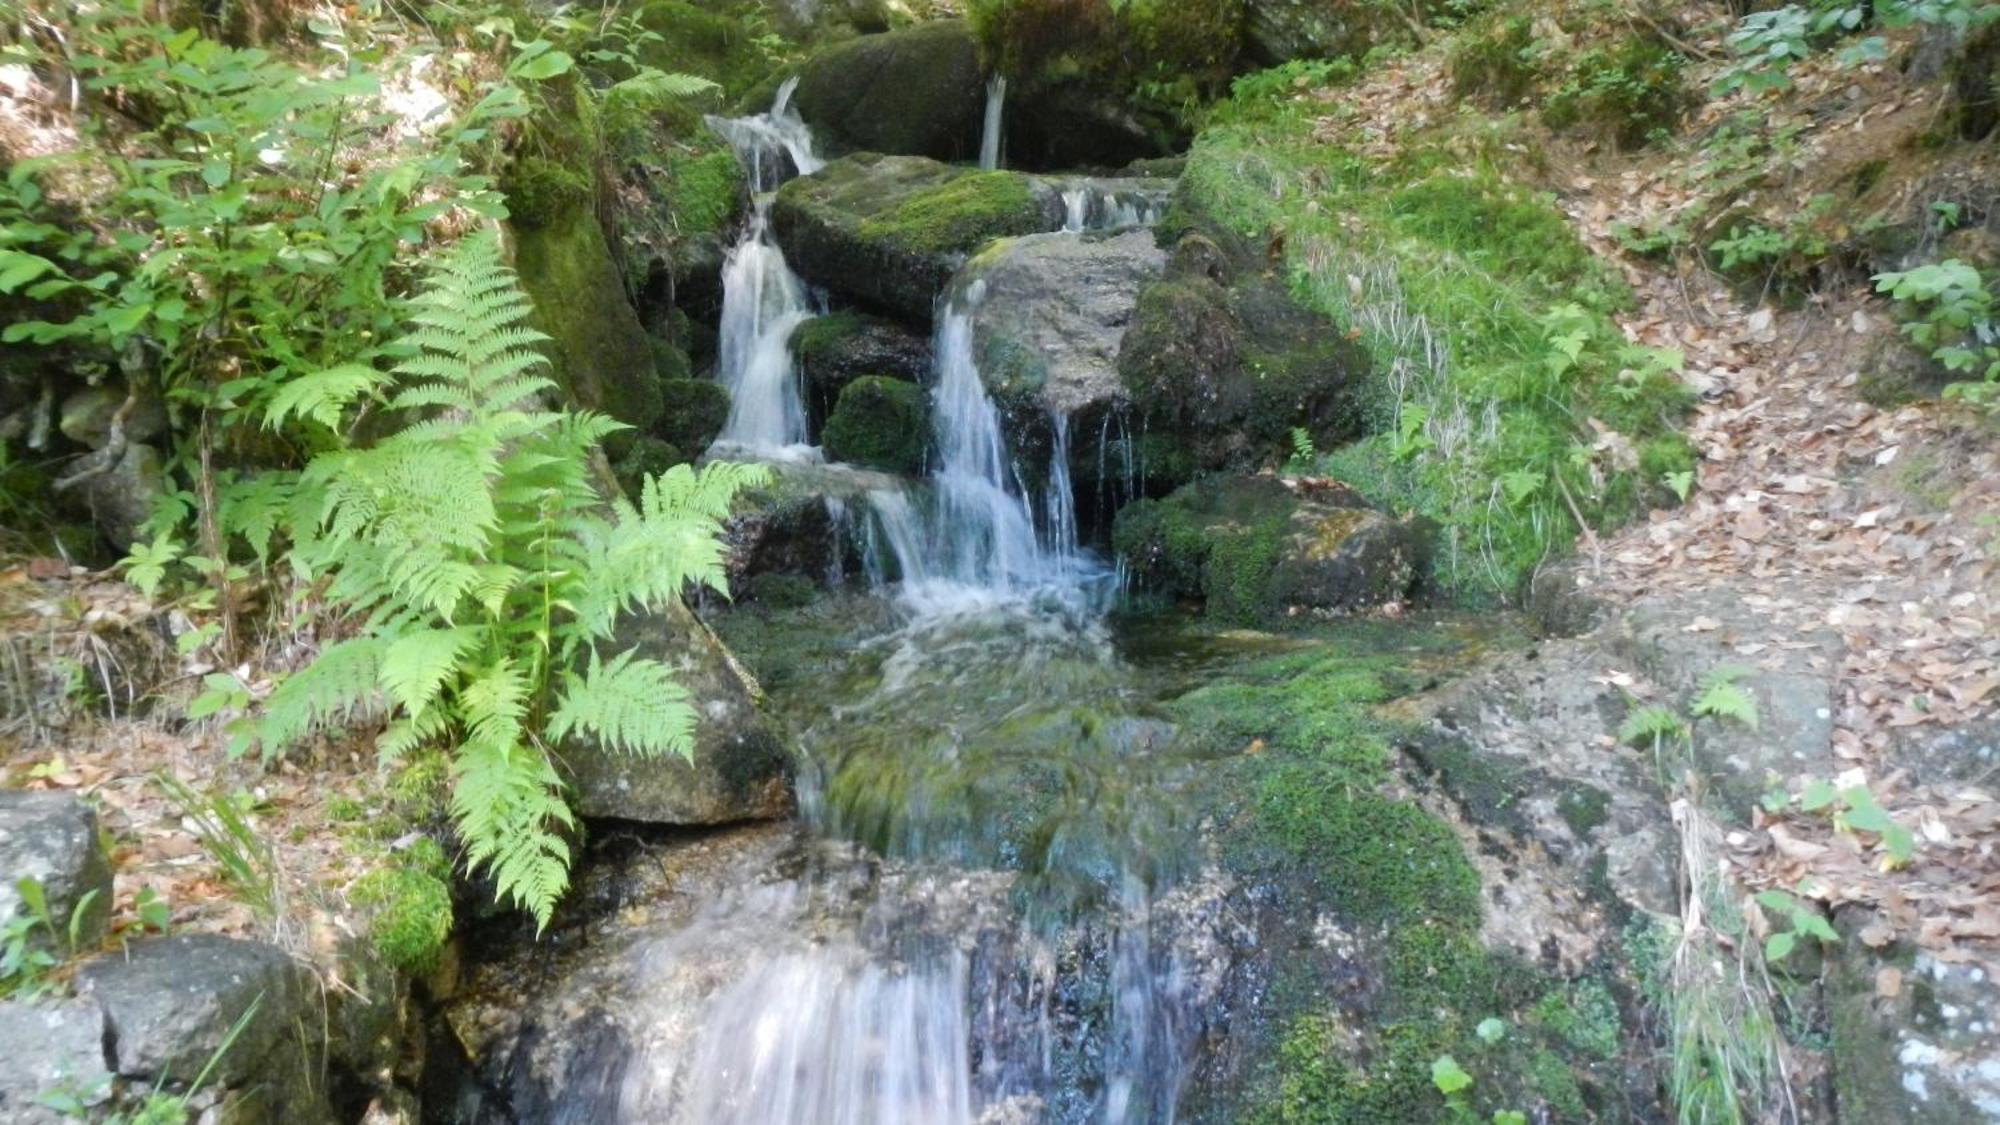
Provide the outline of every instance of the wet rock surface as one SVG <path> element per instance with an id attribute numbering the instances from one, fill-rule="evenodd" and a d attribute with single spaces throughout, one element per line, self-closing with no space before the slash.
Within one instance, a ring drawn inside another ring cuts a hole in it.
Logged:
<path id="1" fill-rule="evenodd" d="M 683 688 L 700 704 L 692 761 L 675 756 L 643 758 L 588 744 L 565 745 L 560 754 L 574 789 L 575 807 L 585 817 L 606 817 L 665 825 L 709 825 L 782 816 L 790 809 L 788 749 L 780 732 L 759 712 L 760 689 L 709 630 L 691 612 L 677 602 L 657 614 L 626 619 L 613 646 L 666 662 Z"/>
<path id="2" fill-rule="evenodd" d="M 983 252 L 963 275 L 959 284 L 981 287 L 973 312 L 974 349 L 989 394 L 1005 409 L 1089 418 L 1124 405 L 1126 390 L 1118 375 L 1118 355 L 1142 286 L 1157 276 L 1167 258 L 1148 229 L 1134 229 L 1106 236 L 1048 234 L 1009 239 Z"/>
<path id="3" fill-rule="evenodd" d="M 16 886 L 21 880 L 32 879 L 40 886 L 54 929 L 67 935 L 74 920 L 77 946 L 84 949 L 95 945 L 106 931 L 112 904 L 112 872 L 101 846 L 97 813 L 77 796 L 68 793 L 0 791 L 0 921 L 33 915 Z M 47 937 L 30 935 L 31 942 L 46 945 Z"/>
<path id="4" fill-rule="evenodd" d="M 739 493 L 725 529 L 729 548 L 728 569 L 733 585 L 767 574 L 793 575 L 824 584 L 859 570 L 858 543 L 853 533 L 873 491 L 901 492 L 906 484 L 899 478 L 876 470 L 848 465 L 783 464 L 770 466 L 770 483 Z M 913 432 L 920 448 L 928 433 L 921 425 Z"/>
<path id="5" fill-rule="evenodd" d="M 851 312 L 840 312 L 807 320 L 793 334 L 790 347 L 804 386 L 809 413 L 816 430 L 832 412 L 842 389 L 858 378 L 871 375 L 887 376 L 921 384 L 932 379 L 932 349 L 930 339 L 893 321 Z"/>
<path id="6" fill-rule="evenodd" d="M 939 20 L 902 30 L 860 37 L 817 53 L 801 70 L 794 103 L 827 150 L 834 154 L 861 151 L 959 161 L 977 158 L 985 96 L 985 79 L 970 32 L 962 21 Z"/>

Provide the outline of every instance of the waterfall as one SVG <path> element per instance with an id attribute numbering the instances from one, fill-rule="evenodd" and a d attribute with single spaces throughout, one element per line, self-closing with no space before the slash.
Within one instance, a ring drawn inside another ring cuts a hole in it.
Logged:
<path id="1" fill-rule="evenodd" d="M 1063 188 L 1060 193 L 1065 207 L 1065 231 L 1075 233 L 1091 230 L 1108 230 L 1137 225 L 1149 225 L 1157 221 L 1161 209 L 1159 199 L 1140 191 L 1120 190 L 1086 182 Z"/>
<path id="2" fill-rule="evenodd" d="M 1051 415 L 1053 446 L 1039 505 L 1021 474 L 1003 434 L 1000 413 L 984 387 L 974 352 L 973 313 L 983 295 L 984 285 L 976 280 L 940 306 L 935 333 L 933 411 L 935 458 L 925 513 L 919 513 L 908 494 L 886 490 L 870 494 L 873 528 L 864 547 L 865 568 L 874 582 L 888 581 L 891 559 L 905 605 L 923 615 L 957 612 L 1024 598 L 1090 612 L 1103 609 L 1110 588 L 1104 568 L 1080 549 L 1070 468 L 1067 417 Z"/>
<path id="3" fill-rule="evenodd" d="M 718 379 L 729 389 L 732 408 L 712 451 L 767 460 L 817 460 L 818 452 L 807 444 L 806 413 L 797 370 L 788 347 L 793 330 L 813 314 L 805 285 L 791 269 L 771 234 L 769 213 L 774 190 L 793 175 L 811 174 L 823 165 L 814 153 L 810 130 L 789 103 L 798 80 L 795 76 L 782 85 L 770 111 L 743 119 L 708 118 L 709 125 L 731 142 L 749 173 L 754 196 L 752 217 L 724 266 Z"/>
<path id="4" fill-rule="evenodd" d="M 980 168 L 984 170 L 997 170 L 1000 166 L 1002 139 L 1003 112 L 1006 90 L 1006 77 L 995 74 L 988 81 L 980 151 Z"/>

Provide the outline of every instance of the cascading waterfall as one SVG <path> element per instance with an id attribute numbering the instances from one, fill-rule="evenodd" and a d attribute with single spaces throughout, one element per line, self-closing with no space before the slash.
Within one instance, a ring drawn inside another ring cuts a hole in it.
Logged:
<path id="1" fill-rule="evenodd" d="M 815 460 L 819 453 L 807 443 L 806 410 L 789 343 L 794 328 L 813 315 L 805 285 L 789 266 L 771 234 L 769 215 L 772 194 L 788 177 L 816 172 L 823 164 L 814 154 L 810 130 L 789 104 L 798 80 L 795 76 L 780 88 L 770 112 L 743 119 L 708 118 L 708 124 L 732 143 L 749 172 L 754 195 L 753 212 L 741 238 L 729 254 L 723 272 L 723 306 L 720 327 L 719 378 L 731 393 L 731 411 L 711 453 L 765 460 Z"/>
<path id="2" fill-rule="evenodd" d="M 1139 192 L 1110 190 L 1095 184 L 1080 184 L 1064 188 L 1060 192 L 1065 208 L 1065 230 L 1074 233 L 1092 230 L 1107 230 L 1130 226 L 1151 224 L 1159 218 L 1160 205 L 1157 199 Z"/>
<path id="3" fill-rule="evenodd" d="M 1000 166 L 1002 147 L 1003 116 L 1007 82 L 1005 77 L 997 74 L 989 79 L 984 113 L 980 153 L 980 167 L 984 170 L 997 170 Z"/>

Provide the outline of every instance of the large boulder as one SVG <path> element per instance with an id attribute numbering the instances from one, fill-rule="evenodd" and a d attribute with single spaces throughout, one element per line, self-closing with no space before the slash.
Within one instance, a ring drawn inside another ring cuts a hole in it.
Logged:
<path id="1" fill-rule="evenodd" d="M 957 161 L 975 159 L 980 149 L 985 99 L 985 80 L 972 37 L 963 21 L 941 20 L 887 33 L 860 37 L 821 51 L 803 66 L 792 103 L 830 153 L 868 151 Z"/>
<path id="2" fill-rule="evenodd" d="M 759 710 L 761 689 L 706 626 L 677 601 L 661 612 L 626 619 L 613 648 L 635 647 L 644 656 L 666 662 L 698 711 L 693 760 L 672 756 L 642 758 L 580 740 L 564 746 L 561 755 L 573 787 L 576 808 L 583 816 L 672 825 L 710 825 L 779 817 L 790 811 L 789 756 L 785 740 Z"/>
<path id="3" fill-rule="evenodd" d="M 306 1014 L 312 983 L 307 971 L 276 946 L 209 934 L 186 934 L 130 942 L 123 952 L 90 961 L 77 972 L 78 989 L 102 1007 L 107 1025 L 104 1041 L 106 1058 L 121 1077 L 188 1082 L 209 1067 L 210 1082 L 231 1087 L 258 1073 L 281 1043 L 298 1035 L 297 1027 Z"/>
<path id="4" fill-rule="evenodd" d="M 1412 595 L 1429 568 L 1432 529 L 1418 518 L 1395 519 L 1375 509 L 1351 489 L 1336 482 L 1257 476 L 1210 478 L 1185 487 L 1162 500 L 1140 500 L 1118 513 L 1113 534 L 1115 547 L 1136 581 L 1168 595 L 1203 598 L 1210 616 L 1236 622 L 1270 621 L 1302 613 L 1334 614 L 1401 601 Z"/>
<path id="5" fill-rule="evenodd" d="M 808 319 L 794 331 L 789 345 L 804 385 L 809 414 L 816 431 L 831 413 L 843 388 L 864 375 L 882 375 L 919 383 L 929 382 L 932 375 L 932 350 L 930 338 L 888 320 L 848 311 Z"/>
<path id="6" fill-rule="evenodd" d="M 1073 415 L 1110 409 L 1124 403 L 1127 392 L 1118 372 L 1118 354 L 1142 287 L 1159 275 L 1167 258 L 1149 229 L 1132 229 L 1106 236 L 1059 234 L 1030 235 L 1001 242 L 981 254 L 965 271 L 964 283 L 980 288 L 980 296 L 972 311 L 973 343 L 980 373 L 991 396 L 1006 409 L 1035 408 L 1045 414 Z"/>
<path id="7" fill-rule="evenodd" d="M 516 271 L 533 303 L 533 325 L 551 338 L 544 344 L 556 379 L 575 403 L 643 430 L 660 419 L 663 407 L 660 380 L 651 343 L 634 310 L 599 223 L 587 206 L 568 206 L 539 223 L 516 222 Z"/>
<path id="8" fill-rule="evenodd" d="M 1059 229 L 1063 222 L 1062 200 L 1054 190 L 1026 176 L 1006 171 L 980 172 L 923 158 L 863 153 L 832 162 L 816 174 L 791 180 L 777 193 L 772 212 L 773 230 L 792 267 L 806 280 L 868 306 L 917 321 L 929 321 L 936 301 L 961 263 L 992 239 Z"/>
<path id="9" fill-rule="evenodd" d="M 1361 54 L 1388 36 L 1406 33 L 1398 11 L 1350 0 L 1246 0 L 1246 45 L 1252 57 L 1269 66 L 1300 58 L 1331 58 Z"/>
<path id="10" fill-rule="evenodd" d="M 1199 220 L 1179 223 L 1165 276 L 1143 289 L 1119 354 L 1120 374 L 1152 446 L 1146 469 L 1153 484 L 1170 486 L 1209 469 L 1257 469 L 1291 448 L 1293 431 L 1304 429 L 1319 448 L 1332 448 L 1358 432 L 1350 391 L 1366 368 L 1366 354 L 1324 317 L 1296 303 L 1263 248 Z"/>
<path id="11" fill-rule="evenodd" d="M 854 531 L 873 493 L 899 491 L 905 486 L 898 478 L 879 471 L 840 464 L 772 464 L 766 484 L 739 492 L 726 525 L 729 575 L 733 591 L 762 575 L 781 574 L 823 583 L 851 572 L 862 563 Z M 929 426 L 920 419 L 911 423 L 920 456 L 928 437 Z M 922 390 L 911 384 L 898 384 L 913 394 L 915 411 L 922 412 Z M 856 387 L 869 382 L 896 383 L 884 379 L 858 381 Z"/>
<path id="12" fill-rule="evenodd" d="M 842 392 L 822 434 L 826 454 L 840 462 L 912 476 L 921 471 L 931 432 L 926 392 L 917 384 L 884 376 L 869 375 L 853 381 Z"/>
<path id="13" fill-rule="evenodd" d="M 72 920 L 76 923 L 75 943 L 80 950 L 95 946 L 106 931 L 112 903 L 112 873 L 100 841 L 95 811 L 72 793 L 0 791 L 0 923 L 31 912 L 16 886 L 23 879 L 33 879 L 42 891 L 51 920 L 67 941 Z M 30 940 L 43 940 L 40 929 Z"/>

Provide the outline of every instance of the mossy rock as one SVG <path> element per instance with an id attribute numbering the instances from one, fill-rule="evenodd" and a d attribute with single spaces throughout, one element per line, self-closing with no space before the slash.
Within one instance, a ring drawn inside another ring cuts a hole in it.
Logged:
<path id="1" fill-rule="evenodd" d="M 1164 278 L 1142 290 L 1118 355 L 1119 372 L 1133 405 L 1148 429 L 1172 434 L 1200 469 L 1254 469 L 1290 451 L 1293 430 L 1305 430 L 1319 448 L 1333 448 L 1359 429 L 1352 403 L 1354 388 L 1367 369 L 1366 355 L 1316 315 L 1301 307 L 1280 281 L 1259 265 L 1243 241 L 1225 233 L 1190 232 L 1179 240 Z"/>
<path id="2" fill-rule="evenodd" d="M 613 473 L 625 495 L 636 503 L 642 495 L 646 481 L 665 472 L 676 465 L 687 463 L 690 459 L 679 447 L 655 437 L 639 436 L 628 441 L 626 450 L 613 462 Z"/>
<path id="3" fill-rule="evenodd" d="M 971 160 L 979 155 L 986 83 L 971 34 L 963 21 L 939 20 L 883 34 L 865 36 L 832 46 L 813 56 L 801 69 L 793 104 L 831 153 L 864 151 L 929 157 L 947 161 Z"/>
<path id="4" fill-rule="evenodd" d="M 906 475 L 916 475 L 922 468 L 930 431 L 926 392 L 916 384 L 872 374 L 854 380 L 842 391 L 824 429 L 823 443 L 828 455 L 839 461 Z"/>
<path id="5" fill-rule="evenodd" d="M 572 402 L 646 431 L 660 419 L 663 406 L 653 347 L 635 312 L 598 221 L 588 208 L 578 207 L 541 225 L 516 227 L 516 267 L 521 284 L 533 302 L 533 325 L 551 338 L 543 345 L 553 365 L 553 376 Z"/>
<path id="6" fill-rule="evenodd" d="M 887 375 L 912 382 L 926 382 L 932 373 L 932 346 L 929 338 L 890 320 L 850 311 L 842 311 L 806 320 L 794 332 L 789 345 L 804 384 L 811 423 L 816 431 L 831 414 L 842 390 L 857 378 L 871 374 Z"/>
<path id="7" fill-rule="evenodd" d="M 689 73 L 718 82 L 727 96 L 737 95 L 761 82 L 772 69 L 772 59 L 759 44 L 743 11 L 718 10 L 728 6 L 714 3 L 695 4 L 681 0 L 653 0 L 637 8 L 633 15 L 644 29 L 660 38 L 638 45 L 639 61 L 670 73 Z"/>
<path id="8" fill-rule="evenodd" d="M 662 381 L 661 387 L 663 406 L 661 421 L 655 429 L 657 436 L 688 453 L 697 454 L 713 443 L 727 421 L 731 406 L 728 390 L 712 380 L 682 378 Z"/>
<path id="9" fill-rule="evenodd" d="M 832 162 L 816 174 L 791 180 L 778 192 L 772 211 L 773 229 L 793 268 L 810 282 L 875 308 L 925 323 L 954 271 L 967 257 L 992 239 L 1058 229 L 1062 224 L 1062 203 L 1053 191 L 1021 174 L 1004 171 L 979 172 L 918 157 L 859 154 Z"/>
<path id="10" fill-rule="evenodd" d="M 510 219 L 519 227 L 540 227 L 559 220 L 564 216 L 588 205 L 594 195 L 594 181 L 587 175 L 570 166 L 539 157 L 524 157 L 513 162 L 499 180 L 499 188 L 507 200 Z"/>
<path id="11" fill-rule="evenodd" d="M 1430 530 L 1421 520 L 1394 520 L 1370 508 L 1355 492 L 1333 483 L 1291 484 L 1274 477 L 1215 477 L 1183 487 L 1163 500 L 1139 500 L 1117 514 L 1112 543 L 1137 582 L 1173 596 L 1203 598 L 1210 616 L 1233 622 L 1273 621 L 1302 612 L 1333 613 L 1408 598 L 1427 572 Z"/>
<path id="12" fill-rule="evenodd" d="M 358 880 L 348 894 L 353 904 L 371 910 L 368 933 L 383 956 L 399 970 L 420 977 L 435 971 L 455 923 L 450 888 L 439 873 L 415 864 L 402 864 L 373 871 Z"/>

